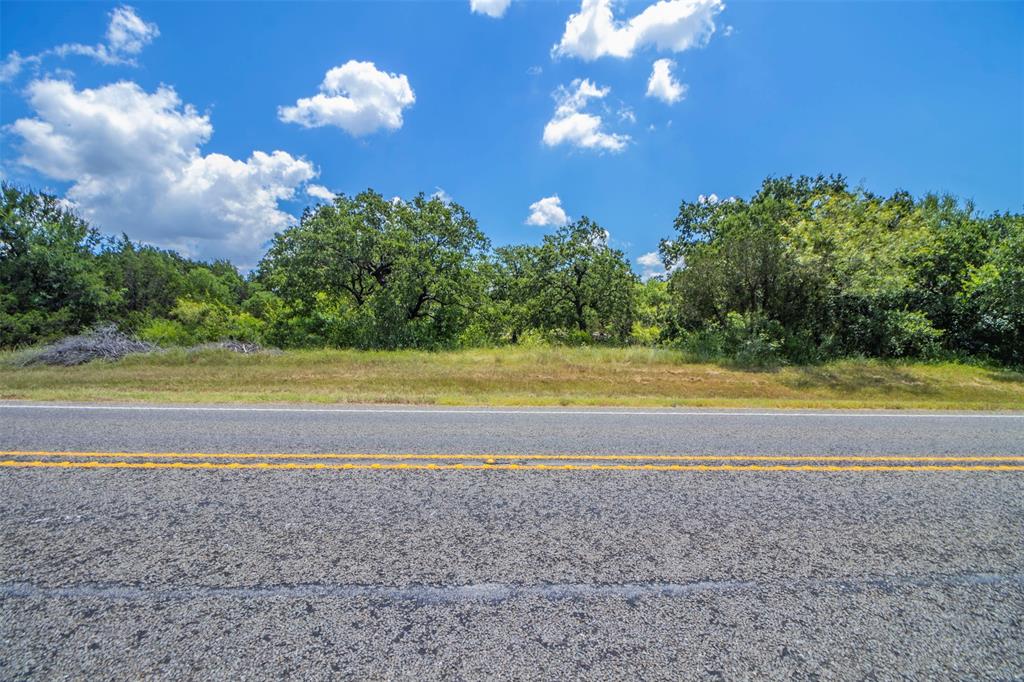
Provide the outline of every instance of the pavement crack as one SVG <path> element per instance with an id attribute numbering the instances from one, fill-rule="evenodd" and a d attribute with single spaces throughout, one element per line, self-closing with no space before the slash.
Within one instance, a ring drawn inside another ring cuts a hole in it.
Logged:
<path id="1" fill-rule="evenodd" d="M 646 582 L 613 584 L 591 583 L 550 583 L 528 584 L 486 583 L 456 585 L 418 585 L 400 586 L 353 584 L 307 584 L 240 586 L 143 586 L 124 583 L 86 583 L 63 586 L 47 586 L 24 582 L 0 582 L 0 599 L 35 598 L 99 599 L 121 601 L 187 601 L 209 599 L 367 599 L 428 604 L 474 602 L 497 603 L 520 599 L 569 600 L 598 600 L 619 599 L 629 601 L 651 598 L 681 598 L 702 593 L 720 593 L 761 589 L 813 590 L 830 587 L 843 590 L 906 589 L 946 586 L 1024 587 L 1024 574 L 973 573 L 950 575 L 850 577 L 831 579 L 809 579 L 762 581 L 744 581 Z"/>

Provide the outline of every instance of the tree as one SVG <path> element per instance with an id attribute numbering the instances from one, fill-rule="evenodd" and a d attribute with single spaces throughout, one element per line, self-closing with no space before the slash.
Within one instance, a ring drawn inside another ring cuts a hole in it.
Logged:
<path id="1" fill-rule="evenodd" d="M 143 327 L 152 317 L 165 317 L 188 291 L 187 274 L 190 263 L 175 252 L 136 244 L 130 241 L 126 235 L 106 247 L 97 257 L 108 290 L 118 294 L 110 315 L 121 325 L 133 329 Z"/>
<path id="2" fill-rule="evenodd" d="M 479 270 L 488 242 L 469 213 L 457 204 L 421 194 L 409 202 L 390 201 L 369 189 L 353 197 L 338 194 L 333 203 L 305 211 L 298 225 L 279 233 L 259 267 L 258 280 L 287 303 L 299 318 L 306 341 L 361 347 L 434 346 L 452 343 L 468 324 L 484 289 Z"/>
<path id="3" fill-rule="evenodd" d="M 981 331 L 983 290 L 991 291 L 979 267 L 1003 254 L 993 246 L 1005 240 L 994 221 L 973 216 L 973 207 L 951 198 L 928 195 L 917 201 L 901 190 L 885 198 L 860 189 L 849 189 L 841 177 L 769 178 L 749 201 L 683 202 L 675 225 L 678 236 L 661 244 L 666 261 L 682 264 L 670 281 L 679 326 L 685 334 L 719 330 L 735 339 L 758 337 L 787 357 L 797 361 L 853 354 L 888 357 L 935 355 L 940 352 L 985 352 L 1001 344 Z M 978 296 L 963 295 L 971 277 L 976 277 Z"/>
<path id="4" fill-rule="evenodd" d="M 509 338 L 514 342 L 525 329 L 572 331 L 590 340 L 625 340 L 631 331 L 634 315 L 634 290 L 637 280 L 622 252 L 609 246 L 607 232 L 597 224 L 584 217 L 560 228 L 554 234 L 545 236 L 540 246 L 511 246 L 497 250 L 497 268 L 492 291 L 509 325 Z"/>
<path id="5" fill-rule="evenodd" d="M 76 332 L 97 322 L 116 299 L 117 294 L 106 287 L 96 263 L 95 252 L 101 241 L 99 233 L 78 217 L 57 198 L 46 194 L 22 191 L 5 183 L 0 189 L 0 346 L 17 346 Z"/>
<path id="6" fill-rule="evenodd" d="M 542 328 L 540 302 L 538 295 L 541 281 L 539 247 L 524 245 L 512 245 L 495 249 L 493 260 L 489 262 L 487 272 L 487 304 L 478 314 L 490 340 L 517 343 L 527 330 Z"/>
<path id="7" fill-rule="evenodd" d="M 724 328 L 730 324 L 730 314 L 740 315 L 755 331 L 770 321 L 784 326 L 794 334 L 803 332 L 816 309 L 814 271 L 800 261 L 787 243 L 786 225 L 792 221 L 798 197 L 807 191 L 802 183 L 792 186 L 767 183 L 749 203 L 740 200 L 683 202 L 675 224 L 679 238 L 662 241 L 661 253 L 669 265 L 681 265 L 670 279 L 670 290 L 674 299 L 678 325 L 684 330 L 698 330 L 712 323 Z"/>
<path id="8" fill-rule="evenodd" d="M 983 263 L 971 269 L 960 296 L 962 305 L 976 312 L 976 321 L 971 338 L 981 352 L 1009 364 L 1024 365 L 1024 215 L 995 215 L 989 222 L 990 231 L 999 237 L 992 240 Z"/>

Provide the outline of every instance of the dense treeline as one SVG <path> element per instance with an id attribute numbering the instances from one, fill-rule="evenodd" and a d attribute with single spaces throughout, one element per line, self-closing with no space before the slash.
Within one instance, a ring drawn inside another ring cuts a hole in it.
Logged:
<path id="1" fill-rule="evenodd" d="M 734 359 L 744 363 L 811 362 L 849 355 L 888 357 L 973 357 L 1024 365 L 1024 216 L 1016 214 L 977 215 L 971 205 L 933 194 L 916 200 L 902 191 L 886 197 L 849 187 L 841 177 L 769 178 L 751 199 L 683 201 L 671 235 L 660 244 L 669 275 L 641 282 L 600 225 L 584 217 L 545 236 L 540 244 L 493 248 L 465 207 L 422 194 L 406 202 L 389 200 L 370 190 L 306 210 L 297 224 L 277 235 L 258 268 L 243 277 L 228 261 L 196 262 L 169 251 L 103 236 L 52 197 L 4 186 L 0 211 L 0 347 L 16 347 L 56 338 L 107 321 L 163 345 L 184 345 L 229 338 L 287 347 L 430 348 L 525 343 L 591 343 L 667 345 L 706 359 Z"/>

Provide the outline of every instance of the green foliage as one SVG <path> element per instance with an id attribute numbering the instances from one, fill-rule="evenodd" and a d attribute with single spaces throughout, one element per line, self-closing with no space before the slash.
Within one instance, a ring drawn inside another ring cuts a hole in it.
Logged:
<path id="1" fill-rule="evenodd" d="M 903 310 L 885 310 L 881 337 L 884 343 L 883 354 L 888 357 L 909 357 L 932 358 L 938 355 L 943 332 L 935 328 L 924 312 Z"/>
<path id="2" fill-rule="evenodd" d="M 1003 215 L 992 218 L 998 237 L 992 240 L 984 262 L 969 269 L 965 286 L 958 296 L 960 307 L 974 312 L 971 337 L 978 349 L 1004 362 L 1019 365 L 1024 364 L 1024 215 Z"/>
<path id="3" fill-rule="evenodd" d="M 140 331 L 140 338 L 163 345 L 189 345 L 231 339 L 240 341 L 260 343 L 264 341 L 266 323 L 246 312 L 234 312 L 221 302 L 198 301 L 181 298 L 170 312 L 170 319 L 155 319 Z"/>
<path id="4" fill-rule="evenodd" d="M 632 328 L 629 339 L 630 343 L 637 345 L 654 346 L 659 342 L 662 334 L 662 328 L 656 325 L 643 325 L 640 321 L 635 321 Z"/>
<path id="5" fill-rule="evenodd" d="M 0 346 L 9 347 L 23 345 L 75 333 L 96 323 L 104 312 L 117 298 L 117 292 L 109 290 L 94 263 L 93 251 L 100 243 L 99 233 L 72 213 L 59 199 L 45 194 L 27 193 L 5 184 L 0 189 Z"/>
<path id="6" fill-rule="evenodd" d="M 305 211 L 298 224 L 277 235 L 256 273 L 243 275 L 228 261 L 196 262 L 171 251 L 133 243 L 126 236 L 107 240 L 56 198 L 3 185 L 0 201 L 0 347 L 17 347 L 76 333 L 100 322 L 111 322 L 167 347 L 233 339 L 286 347 L 417 348 L 474 347 L 507 344 L 536 347 L 630 344 L 679 348 L 692 358 L 759 367 L 820 362 L 839 357 L 923 358 L 974 357 L 1024 367 L 1024 215 L 977 216 L 972 205 L 947 196 L 876 195 L 848 185 L 842 177 L 768 178 L 751 198 L 681 203 L 673 236 L 660 245 L 671 274 L 640 283 L 622 252 L 609 244 L 606 230 L 585 217 L 544 236 L 539 245 L 508 245 L 492 250 L 474 218 L 460 205 L 420 194 L 408 202 L 387 199 L 371 190 Z"/>
<path id="7" fill-rule="evenodd" d="M 359 348 L 430 347 L 453 344 L 470 323 L 484 289 L 480 263 L 489 244 L 468 212 L 457 204 L 421 194 L 409 202 L 387 200 L 370 189 L 352 198 L 339 194 L 332 204 L 305 211 L 298 225 L 278 234 L 259 268 L 259 281 L 286 302 L 294 316 L 305 319 L 287 322 L 291 338 Z"/>
<path id="8" fill-rule="evenodd" d="M 180 321 L 160 318 L 152 320 L 137 333 L 140 339 L 162 346 L 188 346 L 194 343 L 193 336 Z"/>
<path id="9" fill-rule="evenodd" d="M 740 313 L 732 311 L 726 314 L 724 322 L 712 321 L 700 329 L 683 332 L 677 346 L 699 361 L 714 361 L 726 359 L 739 366 L 757 368 L 773 367 L 785 363 L 784 353 L 786 334 L 780 323 L 756 313 Z"/>
<path id="10" fill-rule="evenodd" d="M 558 229 L 553 235 L 546 235 L 540 246 L 514 246 L 497 249 L 492 278 L 490 315 L 500 322 L 499 328 L 508 331 L 507 341 L 516 342 L 529 329 L 541 331 L 556 342 L 572 345 L 597 342 L 622 342 L 628 339 L 633 327 L 635 290 L 638 282 L 622 252 L 609 246 L 606 230 L 585 217 Z"/>
<path id="11" fill-rule="evenodd" d="M 283 316 L 285 312 L 285 304 L 283 300 L 271 292 L 263 290 L 255 290 L 242 305 L 242 310 L 247 313 L 258 319 L 263 320 L 271 324 Z"/>
<path id="12" fill-rule="evenodd" d="M 97 256 L 97 262 L 108 288 L 117 293 L 116 301 L 109 311 L 109 316 L 124 326 L 135 328 L 143 325 L 152 318 L 167 315 L 178 299 L 188 292 L 186 277 L 190 266 L 189 262 L 174 252 L 134 244 L 126 236 L 122 236 L 118 241 L 110 245 Z"/>
<path id="13" fill-rule="evenodd" d="M 1013 315 L 1021 287 L 1014 283 L 1015 264 L 1023 260 L 1010 235 L 1020 224 L 1020 216 L 975 217 L 972 205 L 930 195 L 917 201 L 902 191 L 885 198 L 848 186 L 841 177 L 767 179 L 750 201 L 684 202 L 675 223 L 677 238 L 662 241 L 662 253 L 668 262 L 680 265 L 670 280 L 671 314 L 681 339 L 708 352 L 717 347 L 724 356 L 758 358 L 774 355 L 790 361 L 804 362 L 851 355 L 930 358 L 945 354 L 983 354 L 1004 361 L 1019 362 L 1020 318 Z M 746 322 L 738 332 L 734 314 Z M 735 339 L 748 339 L 737 347 Z"/>

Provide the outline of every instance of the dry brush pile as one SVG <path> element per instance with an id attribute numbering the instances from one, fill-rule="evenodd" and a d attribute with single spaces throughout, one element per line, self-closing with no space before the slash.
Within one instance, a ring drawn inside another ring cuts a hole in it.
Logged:
<path id="1" fill-rule="evenodd" d="M 68 337 L 54 343 L 18 354 L 11 362 L 19 366 L 43 365 L 74 366 L 97 360 L 117 361 L 129 355 L 164 351 L 165 349 L 155 344 L 140 340 L 121 331 L 115 325 L 105 325 L 81 334 Z M 247 355 L 265 352 L 280 352 L 273 349 L 265 349 L 259 344 L 230 340 L 198 345 L 186 349 L 189 353 L 211 350 L 221 350 Z"/>

